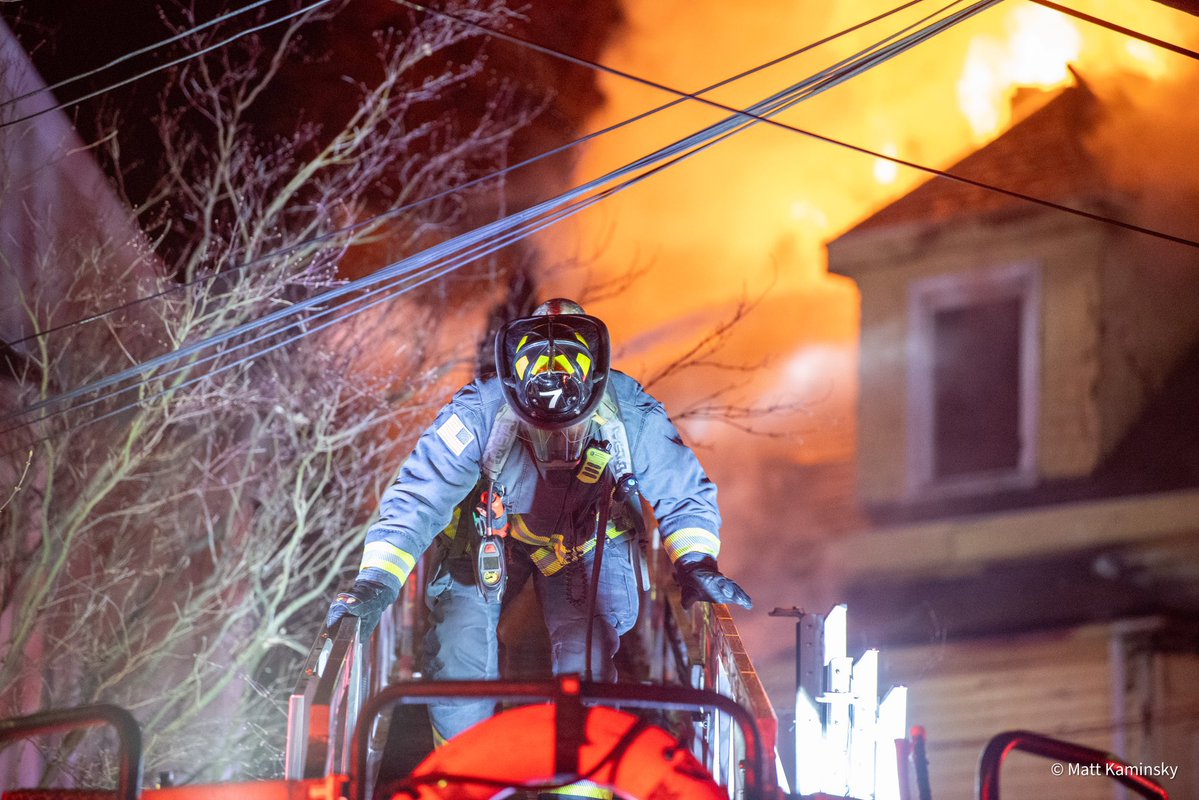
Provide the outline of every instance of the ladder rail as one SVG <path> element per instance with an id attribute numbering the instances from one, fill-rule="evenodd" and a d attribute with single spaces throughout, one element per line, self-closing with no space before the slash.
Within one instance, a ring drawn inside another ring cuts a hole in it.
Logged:
<path id="1" fill-rule="evenodd" d="M 0 720 L 0 743 L 27 738 L 37 735 L 59 733 L 103 725 L 113 728 L 118 738 L 118 773 L 115 800 L 137 800 L 141 790 L 143 762 L 141 729 L 134 717 L 125 709 L 110 704 L 96 704 L 68 709 L 52 710 L 21 717 Z"/>

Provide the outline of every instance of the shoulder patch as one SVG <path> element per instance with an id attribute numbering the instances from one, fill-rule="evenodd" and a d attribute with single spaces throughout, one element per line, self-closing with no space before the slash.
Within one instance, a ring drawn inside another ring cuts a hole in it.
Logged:
<path id="1" fill-rule="evenodd" d="M 456 456 L 460 456 L 475 437 L 465 426 L 457 414 L 453 413 L 449 418 L 436 429 L 436 433 Z"/>

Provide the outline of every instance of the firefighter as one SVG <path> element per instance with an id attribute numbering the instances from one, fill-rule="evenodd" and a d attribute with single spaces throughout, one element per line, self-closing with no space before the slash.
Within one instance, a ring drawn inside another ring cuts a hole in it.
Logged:
<path id="1" fill-rule="evenodd" d="M 433 679 L 495 679 L 499 677 L 497 629 L 501 608 L 480 581 L 476 551 L 479 533 L 504 536 L 510 593 L 531 576 L 549 634 L 554 674 L 583 673 L 588 665 L 595 680 L 615 681 L 614 657 L 621 635 L 632 628 L 639 612 L 632 548 L 636 546 L 634 506 L 614 500 L 618 486 L 634 482 L 653 510 L 686 607 L 697 601 L 752 605 L 749 595 L 717 569 L 720 521 L 715 487 L 658 402 L 630 377 L 610 368 L 609 337 L 604 323 L 570 300 L 554 299 L 500 328 L 495 341 L 497 375 L 477 379 L 458 391 L 422 436 L 381 500 L 378 520 L 368 529 L 360 572 L 351 590 L 338 595 L 326 617 L 330 628 L 347 614 L 362 618 L 362 636 L 369 636 L 384 609 L 393 602 L 424 551 L 436 540 L 437 556 L 426 590 L 431 622 L 426 644 L 426 674 Z M 493 701 L 452 702 L 429 707 L 437 742 L 444 741 L 494 713 Z M 590 586 L 600 527 L 605 535 L 598 586 Z M 585 618 L 589 604 L 594 604 L 590 637 Z"/>

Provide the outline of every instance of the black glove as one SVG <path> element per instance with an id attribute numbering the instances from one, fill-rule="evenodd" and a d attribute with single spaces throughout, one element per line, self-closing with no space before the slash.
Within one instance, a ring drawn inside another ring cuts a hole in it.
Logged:
<path id="1" fill-rule="evenodd" d="M 751 598 L 737 583 L 721 574 L 715 560 L 709 556 L 684 556 L 675 563 L 676 580 L 682 590 L 682 603 L 685 610 L 697 601 L 740 605 L 748 609 L 753 605 Z"/>
<path id="2" fill-rule="evenodd" d="M 369 637 L 377 625 L 384 609 L 397 599 L 398 591 L 386 585 L 367 580 L 357 580 L 350 591 L 338 594 L 329 609 L 326 621 L 326 629 L 333 629 L 345 615 L 357 616 L 361 621 L 360 637 L 363 641 Z"/>

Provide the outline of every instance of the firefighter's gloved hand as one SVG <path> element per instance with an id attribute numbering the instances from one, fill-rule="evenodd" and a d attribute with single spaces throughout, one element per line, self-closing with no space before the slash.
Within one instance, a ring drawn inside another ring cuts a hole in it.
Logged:
<path id="1" fill-rule="evenodd" d="M 676 579 L 682 590 L 682 603 L 685 610 L 697 601 L 740 605 L 748 610 L 753 604 L 751 598 L 737 583 L 721 574 L 715 560 L 709 556 L 683 556 L 675 564 Z"/>
<path id="2" fill-rule="evenodd" d="M 329 609 L 326 621 L 326 629 L 333 629 L 343 617 L 350 615 L 361 619 L 360 637 L 363 641 L 368 638 L 376 627 L 384 609 L 397 599 L 398 591 L 386 585 L 367 580 L 358 580 L 348 592 L 339 593 Z"/>

